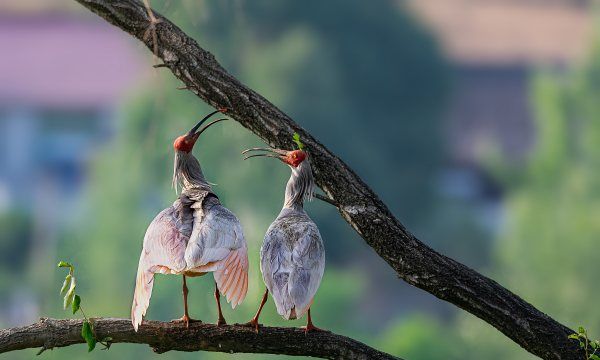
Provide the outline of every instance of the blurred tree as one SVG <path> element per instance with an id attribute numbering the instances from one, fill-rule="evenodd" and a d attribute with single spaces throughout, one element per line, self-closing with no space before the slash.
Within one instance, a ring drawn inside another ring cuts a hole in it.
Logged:
<path id="1" fill-rule="evenodd" d="M 10 313 L 13 309 L 10 304 L 13 300 L 15 293 L 21 290 L 26 279 L 26 267 L 29 259 L 24 255 L 32 252 L 30 250 L 32 245 L 33 231 L 30 217 L 20 212 L 7 212 L 0 215 L 0 252 L 0 288 L 13 290 L 0 293 L 0 311 L 3 319 L 10 318 Z M 6 326 L 13 324 L 0 324 Z"/>
<path id="2" fill-rule="evenodd" d="M 409 225 L 423 224 L 436 200 L 431 180 L 440 166 L 440 144 L 438 115 L 445 88 L 445 67 L 430 36 L 405 14 L 401 5 L 391 0 L 307 2 L 245 1 L 186 1 L 164 4 L 162 11 L 213 53 L 233 74 L 286 111 L 343 157 L 373 185 Z M 170 74 L 160 73 L 152 85 L 126 101 L 113 143 L 98 156 L 91 168 L 86 211 L 75 215 L 81 224 L 64 238 L 59 249 L 62 258 L 75 262 L 79 272 L 79 289 L 89 315 L 128 317 L 135 274 L 144 231 L 153 217 L 176 198 L 170 187 L 173 139 L 185 131 L 209 108 L 190 94 L 176 90 L 177 83 Z M 215 190 L 225 204 L 241 218 L 249 244 L 251 266 L 249 296 L 238 310 L 224 309 L 228 322 L 247 321 L 257 306 L 263 289 L 258 268 L 258 252 L 265 230 L 281 208 L 288 169 L 274 162 L 243 162 L 239 153 L 243 148 L 261 144 L 255 136 L 232 122 L 215 125 L 199 142 L 195 151 L 209 181 L 216 182 Z M 325 277 L 315 301 L 314 314 L 316 325 L 371 343 L 373 330 L 382 328 L 369 311 L 357 315 L 353 308 L 374 308 L 366 288 L 385 288 L 383 281 L 368 281 L 363 251 L 370 251 L 329 205 L 313 202 L 308 210 L 321 229 L 327 249 L 328 264 Z M 180 278 L 158 276 L 149 312 L 149 318 L 167 320 L 181 315 Z M 207 321 L 216 321 L 211 276 L 190 281 L 191 315 Z M 110 349 L 110 354 L 94 352 L 91 357 L 150 355 L 150 349 L 139 346 L 118 345 Z M 270 300 L 262 318 L 265 323 L 299 327 L 303 321 L 283 322 L 277 315 Z M 43 354 L 47 357 L 88 356 L 80 347 Z M 63 316 L 57 296 L 49 301 L 45 314 Z M 165 358 L 197 358 L 199 354 L 168 353 Z M 200 354 L 205 358 L 222 358 L 221 354 Z M 390 272 L 389 279 L 398 282 Z"/>
<path id="3" fill-rule="evenodd" d="M 532 81 L 532 100 L 536 110 L 537 144 L 525 169 L 518 171 L 501 167 L 494 169 L 506 187 L 505 211 L 506 221 L 495 245 L 490 273 L 499 282 L 559 321 L 573 328 L 585 326 L 593 339 L 600 335 L 600 308 L 591 305 L 600 294 L 597 281 L 598 238 L 600 234 L 600 155 L 600 43 L 596 43 L 588 60 L 581 68 L 570 72 L 542 71 Z M 462 342 L 447 345 L 449 350 L 459 345 L 464 359 L 532 359 L 536 357 L 524 351 L 497 331 L 473 316 L 461 312 L 456 324 L 449 324 L 448 333 L 457 325 Z M 437 330 L 431 329 L 428 336 L 434 336 Z"/>

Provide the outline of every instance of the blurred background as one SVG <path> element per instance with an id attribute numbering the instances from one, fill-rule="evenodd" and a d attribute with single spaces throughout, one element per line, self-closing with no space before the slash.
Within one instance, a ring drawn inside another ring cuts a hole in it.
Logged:
<path id="1" fill-rule="evenodd" d="M 490 276 L 569 327 L 585 326 L 593 337 L 600 337 L 600 308 L 594 305 L 598 295 L 598 238 L 600 231 L 600 55 L 592 0 L 333 0 L 327 1 L 209 0 L 153 1 L 152 5 L 209 49 L 232 74 L 273 102 L 353 167 L 415 234 L 432 247 Z M 0 211 L 0 327 L 25 325 L 41 316 L 66 317 L 58 291 L 65 274 L 55 266 L 59 259 L 75 263 L 82 303 L 88 316 L 128 317 L 143 234 L 152 217 L 176 198 L 170 183 L 172 168 L 172 141 L 211 109 L 190 93 L 176 90 L 180 85 L 167 70 L 152 70 L 153 56 L 136 41 L 69 0 L 5 0 L 0 3 Z M 327 270 L 313 307 L 315 325 L 349 336 L 406 359 L 529 359 L 534 358 L 484 322 L 399 280 L 391 269 L 344 222 L 333 207 L 315 200 L 306 207 L 322 231 L 327 253 Z M 249 297 L 235 312 L 226 306 L 225 317 L 230 323 L 247 321 L 254 313 L 264 289 L 258 269 L 258 253 L 264 232 L 281 207 L 289 169 L 271 161 L 242 162 L 241 149 L 262 144 L 258 138 L 233 121 L 213 127 L 194 149 L 222 201 L 241 218 L 249 244 L 251 265 Z M 165 321 L 181 316 L 181 279 L 158 275 L 148 317 Z M 85 345 L 45 352 L 43 358 L 157 358 L 147 346 L 117 344 L 108 351 L 86 352 Z M 190 280 L 191 316 L 210 322 L 216 321 L 212 279 L 203 277 Z M 271 325 L 302 326 L 304 320 L 283 322 L 269 300 L 262 321 Z M 222 354 L 173 352 L 161 355 L 162 359 L 227 358 Z M 37 349 L 1 355 L 7 359 L 30 359 Z M 236 358 L 263 359 L 275 356 L 238 354 Z"/>

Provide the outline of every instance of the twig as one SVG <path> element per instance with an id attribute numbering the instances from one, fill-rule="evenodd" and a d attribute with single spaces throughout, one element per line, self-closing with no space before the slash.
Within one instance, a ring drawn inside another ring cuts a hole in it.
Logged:
<path id="1" fill-rule="evenodd" d="M 155 64 L 158 63 L 158 37 L 156 31 L 156 25 L 162 22 L 155 17 L 148 0 L 143 0 L 146 11 L 150 22 L 143 37 L 144 37 L 144 42 L 148 40 L 150 34 L 152 35 L 153 45 L 153 50 L 154 60 Z"/>
<path id="2" fill-rule="evenodd" d="M 317 193 L 313 195 L 315 196 L 314 197 L 320 200 L 328 203 L 336 207 L 340 206 L 332 199 L 324 195 Z"/>

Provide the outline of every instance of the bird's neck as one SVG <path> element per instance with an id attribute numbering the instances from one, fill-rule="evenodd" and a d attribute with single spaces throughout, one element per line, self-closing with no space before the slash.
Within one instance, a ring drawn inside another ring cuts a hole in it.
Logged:
<path id="1" fill-rule="evenodd" d="M 314 189 L 314 181 L 311 167 L 307 158 L 297 168 L 291 167 L 292 172 L 287 184 L 285 192 L 284 208 L 295 209 L 299 210 L 303 209 L 304 200 L 312 198 Z"/>
<path id="2" fill-rule="evenodd" d="M 177 184 L 181 185 L 183 191 L 190 189 L 200 189 L 208 191 L 212 190 L 210 185 L 205 179 L 199 162 L 191 153 L 176 151 L 175 156 L 173 180 L 173 185 L 177 190 Z"/>

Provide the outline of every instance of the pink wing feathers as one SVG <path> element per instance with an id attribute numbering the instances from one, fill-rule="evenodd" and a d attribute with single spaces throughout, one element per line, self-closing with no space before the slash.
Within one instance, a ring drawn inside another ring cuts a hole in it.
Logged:
<path id="1" fill-rule="evenodd" d="M 151 223 L 145 235 L 143 248 L 139 263 L 131 315 L 133 325 L 137 332 L 149 305 L 155 273 L 171 274 L 202 275 L 208 272 L 214 272 L 215 281 L 219 290 L 234 308 L 242 302 L 246 295 L 248 287 L 248 267 L 247 248 L 240 223 L 236 216 L 221 205 L 217 200 L 190 202 L 187 197 L 182 197 L 185 204 L 179 199 L 169 208 L 162 211 Z"/>
<path id="2" fill-rule="evenodd" d="M 183 272 L 186 266 L 184 257 L 185 249 L 189 238 L 185 233 L 189 233 L 176 216 L 176 206 L 180 205 L 177 200 L 173 206 L 168 208 L 159 213 L 147 229 L 139 262 L 131 314 L 132 323 L 136 331 L 141 323 L 149 305 L 155 273 L 171 274 Z"/>
<path id="3" fill-rule="evenodd" d="M 218 270 L 214 272 L 214 277 L 220 292 L 226 297 L 227 301 L 231 303 L 232 308 L 234 308 L 244 300 L 248 289 L 248 266 L 247 249 L 245 245 L 244 247 L 231 251 L 227 258 L 221 261 L 223 266 Z"/>

